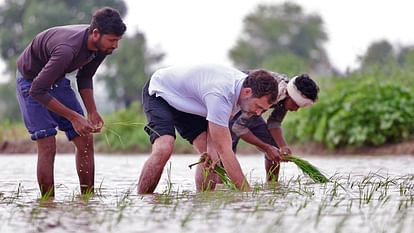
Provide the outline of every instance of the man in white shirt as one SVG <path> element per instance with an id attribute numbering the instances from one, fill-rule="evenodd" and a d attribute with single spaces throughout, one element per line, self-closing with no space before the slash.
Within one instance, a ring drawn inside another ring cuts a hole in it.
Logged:
<path id="1" fill-rule="evenodd" d="M 230 178 L 240 191 L 249 191 L 250 187 L 243 173 L 239 163 L 232 149 L 232 140 L 229 128 L 229 121 L 237 112 L 241 111 L 247 116 L 259 115 L 271 107 L 278 94 L 278 83 L 269 72 L 262 70 L 255 71 L 248 75 L 236 69 L 222 66 L 209 64 L 189 67 L 171 67 L 158 70 L 152 76 L 143 89 L 143 104 L 148 123 L 145 129 L 150 136 L 152 147 L 151 155 L 144 165 L 138 182 L 138 193 L 153 193 L 158 183 L 165 165 L 173 151 L 175 139 L 175 128 L 181 136 L 192 144 L 199 153 L 208 152 L 212 160 L 212 167 L 220 161 L 223 165 Z M 198 191 L 206 190 L 201 173 L 197 171 L 196 182 Z M 201 166 L 207 167 L 207 163 L 198 167 L 199 171 Z M 209 185 L 209 188 L 214 189 L 214 185 Z"/>

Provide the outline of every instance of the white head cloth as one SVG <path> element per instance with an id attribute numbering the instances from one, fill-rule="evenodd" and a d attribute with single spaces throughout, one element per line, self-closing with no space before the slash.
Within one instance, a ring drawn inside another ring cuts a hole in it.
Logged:
<path id="1" fill-rule="evenodd" d="M 287 85 L 287 90 L 288 94 L 299 107 L 305 107 L 310 106 L 314 104 L 314 101 L 308 98 L 301 93 L 297 88 L 295 84 L 295 82 L 297 78 L 297 76 L 296 76 L 289 81 Z"/>

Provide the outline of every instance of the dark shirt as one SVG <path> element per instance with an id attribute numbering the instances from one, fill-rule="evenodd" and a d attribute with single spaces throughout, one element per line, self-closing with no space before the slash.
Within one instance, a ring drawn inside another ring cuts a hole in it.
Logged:
<path id="1" fill-rule="evenodd" d="M 97 69 L 107 55 L 88 50 L 87 46 L 88 30 L 89 25 L 71 25 L 67 26 L 54 27 L 46 30 L 38 34 L 26 48 L 17 60 L 17 68 L 23 77 L 29 80 L 33 80 L 32 86 L 30 90 L 30 95 L 45 106 L 53 97 L 47 93 L 51 86 L 58 80 L 65 77 L 65 74 L 78 70 L 76 77 L 77 81 L 78 89 L 92 89 L 93 85 L 92 78 Z"/>
<path id="2" fill-rule="evenodd" d="M 269 128 L 280 128 L 281 126 L 281 124 L 287 113 L 287 108 L 286 110 L 285 103 L 286 99 L 284 99 L 280 101 L 272 106 L 273 110 L 269 117 L 268 116 L 267 123 Z"/>

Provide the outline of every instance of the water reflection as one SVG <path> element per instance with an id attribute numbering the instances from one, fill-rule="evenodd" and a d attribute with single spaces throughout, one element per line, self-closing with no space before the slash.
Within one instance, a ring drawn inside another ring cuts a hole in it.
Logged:
<path id="1" fill-rule="evenodd" d="M 254 191 L 247 193 L 230 192 L 224 188 L 213 193 L 195 193 L 194 170 L 188 169 L 188 165 L 196 161 L 198 156 L 173 156 L 171 160 L 171 178 L 169 179 L 165 170 L 155 195 L 137 195 L 136 188 L 138 174 L 147 156 L 111 155 L 97 155 L 96 160 L 96 195 L 86 199 L 80 196 L 74 156 L 58 155 L 55 162 L 56 197 L 52 200 L 40 201 L 36 178 L 36 155 L 0 156 L 0 232 L 196 232 L 367 232 L 410 232 L 410 225 L 414 220 L 414 158 L 409 156 L 355 157 L 307 157 L 307 159 L 333 178 L 330 184 L 315 184 L 303 176 L 292 163 L 282 164 L 281 182 L 274 186 L 266 185 L 263 158 L 258 156 L 242 156 L 240 159 L 243 170 L 254 187 Z"/>

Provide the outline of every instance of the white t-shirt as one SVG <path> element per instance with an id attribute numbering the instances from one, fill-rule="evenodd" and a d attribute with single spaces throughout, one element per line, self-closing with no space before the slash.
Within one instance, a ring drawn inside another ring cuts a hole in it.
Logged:
<path id="1" fill-rule="evenodd" d="M 222 126 L 228 127 L 229 121 L 232 116 L 237 113 L 240 109 L 237 103 L 239 97 L 243 82 L 248 75 L 236 69 L 218 65 L 208 64 L 189 67 L 170 67 L 157 70 L 152 76 L 149 85 L 149 95 L 156 94 L 157 97 L 161 97 L 177 110 L 205 117 L 209 121 Z"/>

